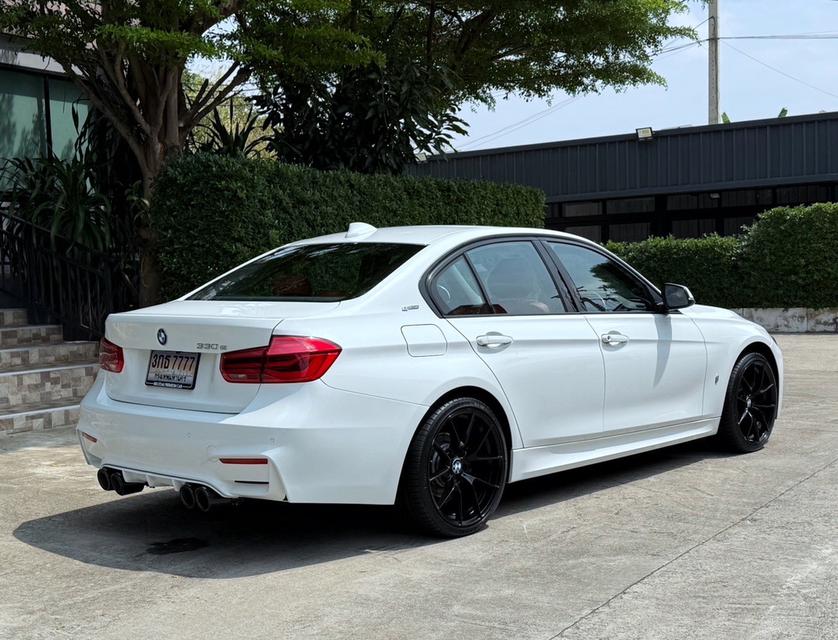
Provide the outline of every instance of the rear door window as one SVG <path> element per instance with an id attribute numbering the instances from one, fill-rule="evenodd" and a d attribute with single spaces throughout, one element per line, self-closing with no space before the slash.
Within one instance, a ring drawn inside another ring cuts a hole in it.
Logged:
<path id="1" fill-rule="evenodd" d="M 467 256 L 473 265 L 493 308 L 495 313 L 515 315 L 538 315 L 563 313 L 566 309 L 555 283 L 542 259 L 531 242 L 527 241 L 499 242 L 480 246 L 467 251 Z"/>
<path id="2" fill-rule="evenodd" d="M 202 300 L 226 300 L 311 301 L 334 302 L 358 297 L 370 290 L 420 250 L 424 246 L 392 243 L 333 243 L 289 246 L 281 248 L 237 269 L 193 294 L 189 299 Z"/>

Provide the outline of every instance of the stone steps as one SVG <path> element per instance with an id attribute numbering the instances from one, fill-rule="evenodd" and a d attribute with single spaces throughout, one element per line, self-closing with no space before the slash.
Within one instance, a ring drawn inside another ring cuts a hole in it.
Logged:
<path id="1" fill-rule="evenodd" d="M 16 370 L 22 367 L 32 369 L 64 364 L 82 362 L 95 362 L 98 357 L 98 344 L 94 342 L 64 342 L 52 345 L 34 345 L 13 347 L 4 349 L 0 348 L 0 373 Z"/>
<path id="2" fill-rule="evenodd" d="M 6 326 L 0 327 L 0 348 L 6 348 L 18 346 L 25 346 L 45 344 L 58 344 L 63 342 L 63 337 L 62 330 L 60 325 L 20 325 L 18 326 Z"/>
<path id="3" fill-rule="evenodd" d="M 75 425 L 78 419 L 79 403 L 94 381 L 98 368 L 98 345 L 94 342 L 64 342 L 60 325 L 27 325 L 25 309 L 0 309 L 0 436 L 28 431 L 42 430 Z"/>

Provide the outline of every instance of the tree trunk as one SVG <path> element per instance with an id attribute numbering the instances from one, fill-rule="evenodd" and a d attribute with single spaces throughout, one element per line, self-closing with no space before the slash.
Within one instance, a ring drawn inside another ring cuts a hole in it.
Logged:
<path id="1" fill-rule="evenodd" d="M 145 165 L 148 171 L 144 172 L 143 187 L 143 196 L 147 204 L 151 201 L 156 180 L 166 161 L 179 154 L 181 145 L 179 126 L 178 98 L 180 91 L 180 70 L 171 69 L 167 71 L 169 92 L 159 97 L 162 103 L 159 107 L 164 111 L 160 120 L 161 125 L 155 137 L 145 140 Z M 157 233 L 150 225 L 148 219 L 139 230 L 141 242 L 139 303 L 141 307 L 148 306 L 162 302 L 160 298 L 160 278 L 159 263 L 157 259 Z"/>
<path id="2" fill-rule="evenodd" d="M 140 271 L 139 306 L 144 307 L 156 304 L 160 301 L 160 281 L 159 266 L 156 254 L 156 235 L 147 223 L 141 223 L 138 233 L 140 241 Z M 143 199 L 150 204 L 153 193 L 153 185 L 159 169 L 152 175 L 143 175 Z"/>

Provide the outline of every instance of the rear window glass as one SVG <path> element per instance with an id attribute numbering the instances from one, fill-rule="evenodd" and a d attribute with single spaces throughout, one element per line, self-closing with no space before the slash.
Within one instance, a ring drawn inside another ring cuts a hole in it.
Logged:
<path id="1" fill-rule="evenodd" d="M 261 300 L 334 302 L 357 297 L 370 290 L 423 247 L 419 245 L 384 243 L 337 243 L 333 244 L 301 245 L 281 248 L 234 271 L 192 295 L 189 299 L 204 300 Z"/>

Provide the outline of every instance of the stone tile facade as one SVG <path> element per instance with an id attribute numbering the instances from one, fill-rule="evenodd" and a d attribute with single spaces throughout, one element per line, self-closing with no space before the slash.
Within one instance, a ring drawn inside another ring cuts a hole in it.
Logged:
<path id="1" fill-rule="evenodd" d="M 22 345 L 45 344 L 58 344 L 63 342 L 63 337 L 61 327 L 56 325 L 39 325 L 37 326 L 0 327 L 0 346 L 7 348 Z"/>
<path id="2" fill-rule="evenodd" d="M 21 372 L 0 374 L 0 410 L 4 413 L 14 410 L 16 406 L 38 403 L 46 403 L 65 398 L 75 400 L 81 397 L 88 391 L 94 380 L 98 365 L 89 364 L 32 372 Z"/>
<path id="3" fill-rule="evenodd" d="M 61 327 L 56 325 L 26 325 L 26 313 L 20 309 L 0 309 L 0 438 L 18 432 L 53 429 L 77 424 L 80 401 L 92 385 L 98 370 L 97 358 L 98 346 L 95 342 L 64 342 Z"/>
<path id="4" fill-rule="evenodd" d="M 32 431 L 40 431 L 69 426 L 74 426 L 78 420 L 79 409 L 76 405 L 68 407 L 61 407 L 11 416 L 0 416 L 0 434 L 11 434 Z"/>
<path id="5" fill-rule="evenodd" d="M 73 362 L 86 361 L 96 361 L 98 353 L 98 344 L 94 342 L 68 342 L 50 345 L 21 346 L 10 348 L 0 348 L 0 373 L 10 369 L 29 365 L 33 368 L 45 367 Z"/>
<path id="6" fill-rule="evenodd" d="M 13 327 L 25 325 L 27 321 L 27 315 L 25 309 L 12 308 L 14 309 L 0 309 L 0 327 Z"/>

